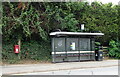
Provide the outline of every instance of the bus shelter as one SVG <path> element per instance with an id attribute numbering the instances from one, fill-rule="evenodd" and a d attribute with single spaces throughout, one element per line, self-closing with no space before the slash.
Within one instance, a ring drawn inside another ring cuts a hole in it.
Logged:
<path id="1" fill-rule="evenodd" d="M 91 60 L 95 60 L 95 55 L 96 57 L 95 50 L 95 37 L 98 36 L 102 36 L 105 34 L 101 33 L 91 33 L 75 32 L 51 32 L 50 34 L 52 41 L 52 62 L 61 62 L 72 61 L 76 61 Z"/>

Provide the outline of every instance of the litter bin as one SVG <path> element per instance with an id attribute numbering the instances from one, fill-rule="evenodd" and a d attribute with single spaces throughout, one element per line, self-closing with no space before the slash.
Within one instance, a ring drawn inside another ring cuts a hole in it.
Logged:
<path id="1" fill-rule="evenodd" d="M 103 61 L 103 51 L 102 46 L 98 46 L 98 50 L 95 51 L 95 57 L 96 61 Z"/>

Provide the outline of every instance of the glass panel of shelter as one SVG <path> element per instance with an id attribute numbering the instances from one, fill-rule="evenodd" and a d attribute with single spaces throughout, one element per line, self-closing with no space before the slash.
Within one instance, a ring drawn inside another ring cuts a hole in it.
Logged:
<path id="1" fill-rule="evenodd" d="M 68 37 L 64 38 L 60 37 L 62 38 L 55 38 L 54 41 L 54 48 L 55 52 L 67 52 L 63 54 L 66 54 L 66 56 L 72 56 L 70 55 L 74 56 L 75 55 L 76 57 L 76 54 L 79 59 L 79 56 L 81 60 L 88 59 L 92 58 L 90 56 L 90 51 L 94 50 L 94 40 L 89 38 L 82 38 L 76 37 L 78 38 L 74 37 L 76 38 Z M 91 47 L 91 41 L 92 43 L 92 50 Z M 84 56 L 85 56 L 86 54 L 86 57 L 81 57 Z M 69 58 L 72 59 L 72 58 L 73 57 Z M 88 54 L 87 52 L 88 50 Z"/>

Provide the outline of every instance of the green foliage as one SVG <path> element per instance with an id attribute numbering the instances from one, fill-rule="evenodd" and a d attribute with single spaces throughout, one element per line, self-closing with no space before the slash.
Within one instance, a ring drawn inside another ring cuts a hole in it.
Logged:
<path id="1" fill-rule="evenodd" d="M 76 32 L 78 28 L 74 25 L 78 24 L 78 21 L 74 18 L 73 14 L 70 14 L 63 19 L 63 23 L 61 25 L 63 29 L 66 28 L 70 31 L 75 32 Z"/>
<path id="2" fill-rule="evenodd" d="M 109 50 L 109 55 L 112 57 L 120 58 L 120 42 L 117 42 L 113 40 L 111 40 L 109 44 L 110 45 Z"/>
<path id="3" fill-rule="evenodd" d="M 7 60 L 7 62 L 11 64 L 16 63 L 19 59 L 17 54 L 15 54 L 13 48 L 15 44 L 12 42 L 8 42 L 7 44 L 3 44 L 2 47 L 2 59 L 3 61 Z"/>
<path id="4" fill-rule="evenodd" d="M 100 42 L 95 42 L 95 45 L 100 46 L 101 45 Z"/>
<path id="5" fill-rule="evenodd" d="M 3 44 L 2 55 L 3 62 L 5 60 L 6 60 L 10 63 L 18 63 L 16 62 L 20 61 L 19 57 L 24 60 L 24 59 L 35 60 L 46 61 L 50 61 L 51 59 L 50 52 L 51 54 L 51 48 L 49 47 L 51 47 L 49 42 L 41 41 L 42 42 L 29 41 L 31 42 L 26 42 L 22 43 L 21 50 L 22 51 L 18 54 L 15 54 L 13 49 L 15 49 L 13 47 L 15 44 L 11 42 L 10 42 L 7 44 Z M 21 54 L 20 56 L 18 55 Z"/>
<path id="6" fill-rule="evenodd" d="M 102 44 L 99 42 L 95 42 L 95 47 L 96 45 L 95 50 L 98 51 L 99 50 L 99 46 Z"/>
<path id="7" fill-rule="evenodd" d="M 69 31 L 77 31 L 78 27 L 76 25 L 78 24 L 78 20 L 76 19 L 74 14 L 72 13 L 71 12 L 72 7 L 71 6 L 72 3 L 50 3 L 52 4 L 47 4 L 47 7 L 45 12 L 48 16 L 48 18 L 47 16 L 50 28 L 55 29 L 59 28 L 63 30 L 67 28 Z M 74 3 L 73 5 L 75 5 Z"/>
<path id="8" fill-rule="evenodd" d="M 20 38 L 29 37 L 27 38 L 32 37 L 30 36 L 34 33 L 38 33 L 40 37 L 44 40 L 47 40 L 47 35 L 43 28 L 41 26 L 42 21 L 41 21 L 39 17 L 40 17 L 40 13 L 36 10 L 35 11 L 35 7 L 34 9 L 32 5 L 31 7 L 31 3 L 29 3 L 27 4 L 25 9 L 23 10 L 20 9 L 16 7 L 15 8 L 16 4 L 12 3 L 4 3 L 3 6 L 4 11 L 3 14 L 3 29 L 4 35 L 3 39 L 5 37 L 6 40 L 9 40 L 11 36 L 12 38 L 17 37 L 18 39 Z M 7 8 L 11 11 L 6 12 L 6 10 L 5 12 L 6 8 Z M 8 7 L 6 7 L 7 5 Z"/>
<path id="9" fill-rule="evenodd" d="M 65 2 L 67 3 L 62 2 L 58 2 L 52 3 L 53 2 L 39 3 L 33 3 L 27 2 L 29 3 L 22 3 L 21 8 L 18 8 L 19 3 L 3 3 L 3 16 L 2 21 L 3 19 L 3 23 L 2 27 L 4 36 L 2 37 L 6 40 L 12 39 L 15 38 L 28 38 L 30 39 L 34 33 L 38 34 L 38 37 L 40 37 L 44 40 L 48 40 L 49 38 L 48 36 L 50 31 L 58 28 L 62 30 L 67 29 L 68 31 L 72 31 L 75 32 L 80 31 L 80 26 L 81 24 L 85 24 L 85 31 L 90 32 L 97 32 L 99 31 L 105 33 L 105 35 L 101 41 L 106 42 L 108 43 L 111 39 L 112 38 L 113 40 L 117 38 L 120 34 L 118 34 L 119 30 L 118 20 L 119 12 L 118 14 L 120 6 L 116 5 L 113 6 L 112 3 L 104 4 L 103 4 L 100 2 L 92 2 L 90 6 L 88 2 Z"/>
<path id="10" fill-rule="evenodd" d="M 21 58 L 23 59 L 27 59 L 40 60 L 46 60 L 46 61 L 50 60 L 51 56 L 50 58 L 51 47 L 50 49 L 50 43 L 42 41 L 40 43 L 33 41 L 29 42 L 24 42 L 26 43 L 22 45 L 21 56 L 22 54 Z"/>
<path id="11" fill-rule="evenodd" d="M 103 39 L 98 39 L 98 40 L 103 42 L 103 45 L 108 45 L 109 41 L 119 39 L 120 35 L 119 29 L 120 31 L 120 25 L 118 21 L 120 20 L 119 13 L 120 6 L 116 5 L 113 6 L 112 3 L 104 4 L 103 4 L 100 2 L 92 2 L 91 5 L 87 2 L 40 2 L 35 3 L 33 2 L 26 2 L 28 3 L 20 2 L 16 3 L 12 2 L 6 2 L 2 3 L 2 5 L 3 8 L 0 8 L 0 10 L 3 9 L 3 15 L 1 19 L 2 19 L 2 25 L 0 22 L 0 29 L 2 26 L 2 32 L 4 44 L 3 42 L 3 50 L 2 55 L 3 53 L 3 59 L 10 59 L 11 61 L 10 64 L 15 62 L 17 58 L 19 58 L 13 52 L 13 45 L 17 44 L 17 41 L 12 41 L 20 39 L 22 41 L 21 50 L 21 56 L 19 56 L 23 59 L 32 59 L 36 60 L 49 59 L 50 57 L 50 50 L 51 48 L 49 44 L 49 32 L 50 32 L 55 29 L 59 29 L 58 28 L 64 31 L 65 30 L 75 32 L 79 32 L 80 30 L 80 26 L 81 24 L 85 24 L 85 31 L 88 32 L 102 32 L 106 34 L 101 38 Z M 117 53 L 120 51 L 117 49 L 118 44 L 115 42 L 116 43 L 110 43 L 111 48 L 110 49 L 110 55 L 112 56 L 119 57 L 119 55 Z M 33 42 L 33 38 L 39 39 Z M 24 42 L 27 40 L 31 40 L 31 42 Z M 113 45 L 114 44 L 117 46 L 115 48 Z M 40 43 L 36 42 L 36 41 L 41 41 Z M 15 61 L 12 61 L 13 60 L 15 60 Z M 0 32 L 1 34 L 1 30 Z"/>

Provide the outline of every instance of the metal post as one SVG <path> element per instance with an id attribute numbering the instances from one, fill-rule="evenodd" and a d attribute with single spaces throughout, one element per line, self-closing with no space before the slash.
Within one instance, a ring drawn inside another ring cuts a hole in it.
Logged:
<path id="1" fill-rule="evenodd" d="M 93 39 L 94 41 L 94 62 L 95 60 L 95 38 Z"/>
<path id="2" fill-rule="evenodd" d="M 54 50 L 55 46 L 54 43 L 55 39 L 54 41 L 55 38 L 52 38 L 52 52 L 54 52 L 54 54 L 52 54 L 52 62 L 55 63 L 55 48 Z"/>
<path id="3" fill-rule="evenodd" d="M 68 62 L 68 60 L 67 49 L 67 37 L 65 37 L 65 50 L 66 54 L 65 55 L 65 60 L 66 58 Z"/>
<path id="4" fill-rule="evenodd" d="M 79 57 L 78 58 L 80 63 L 80 44 L 79 40 L 80 42 L 80 37 L 78 37 L 78 45 Z"/>
<path id="5" fill-rule="evenodd" d="M 92 52 L 92 38 L 90 36 L 90 51 Z M 90 59 L 92 59 L 92 54 L 91 56 L 92 53 L 90 53 Z"/>

